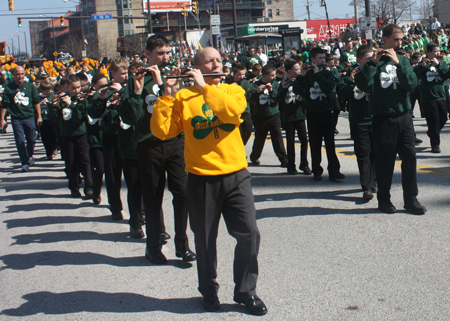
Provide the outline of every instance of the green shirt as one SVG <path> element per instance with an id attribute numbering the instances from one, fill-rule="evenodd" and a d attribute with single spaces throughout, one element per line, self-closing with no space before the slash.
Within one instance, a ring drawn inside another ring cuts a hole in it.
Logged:
<path id="1" fill-rule="evenodd" d="M 348 101 L 349 113 L 349 118 L 350 126 L 356 126 L 371 125 L 373 117 L 371 112 L 369 94 L 362 91 L 357 87 L 355 86 L 354 82 L 349 81 L 340 89 L 339 93 L 339 97 L 344 101 Z"/>
<path id="2" fill-rule="evenodd" d="M 2 108 L 9 108 L 12 118 L 21 119 L 27 119 L 35 117 L 35 110 L 34 106 L 40 103 L 39 93 L 37 88 L 30 82 L 24 81 L 20 87 L 13 81 L 11 81 L 6 84 L 2 85 L 3 90 L 2 99 Z"/>
<path id="3" fill-rule="evenodd" d="M 293 90 L 293 83 L 288 88 L 284 88 L 280 83 L 280 88 L 278 93 L 277 98 L 279 105 L 281 116 L 282 123 L 286 123 L 295 121 L 300 120 L 306 120 L 306 114 L 303 108 L 302 100 L 303 100 L 302 96 L 294 93 Z"/>
<path id="4" fill-rule="evenodd" d="M 436 100 L 446 100 L 445 86 L 449 77 L 449 68 L 445 61 L 439 61 L 439 65 L 430 64 L 424 67 L 421 63 L 417 65 L 414 71 L 419 79 L 421 80 L 420 93 L 420 101 L 424 102 Z"/>
<path id="5" fill-rule="evenodd" d="M 268 89 L 264 89 L 262 92 L 258 93 L 257 90 L 260 85 L 266 84 L 262 80 L 258 80 L 249 88 L 248 92 L 249 102 L 253 105 L 252 112 L 253 116 L 265 117 L 269 117 L 279 113 L 279 106 L 277 101 L 277 97 L 279 86 L 278 81 L 272 81 L 272 89 L 271 93 Z"/>

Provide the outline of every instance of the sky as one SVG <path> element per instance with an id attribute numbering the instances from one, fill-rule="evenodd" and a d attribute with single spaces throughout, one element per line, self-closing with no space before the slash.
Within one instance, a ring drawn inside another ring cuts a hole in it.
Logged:
<path id="1" fill-rule="evenodd" d="M 69 0 L 65 3 L 64 0 L 15 0 L 15 11 L 11 13 L 8 9 L 8 0 L 2 0 L 0 7 L 0 41 L 6 41 L 10 47 L 12 38 L 16 48 L 20 38 L 20 47 L 23 52 L 25 49 L 25 34 L 22 32 L 26 32 L 29 54 L 31 54 L 31 47 L 29 34 L 28 21 L 25 17 L 32 17 L 39 18 L 40 15 L 43 15 L 42 20 L 46 20 L 45 16 L 49 16 L 58 17 L 70 10 L 75 11 L 75 7 L 78 1 L 74 0 Z M 330 19 L 337 18 L 352 18 L 354 15 L 354 7 L 347 5 L 351 0 L 328 0 L 327 5 Z M 326 19 L 325 8 L 320 7 L 320 0 L 309 0 L 310 7 L 311 19 Z M 294 16 L 296 20 L 303 20 L 307 19 L 306 6 L 307 0 L 294 0 Z M 18 16 L 22 16 L 22 28 L 18 28 L 17 21 Z"/>

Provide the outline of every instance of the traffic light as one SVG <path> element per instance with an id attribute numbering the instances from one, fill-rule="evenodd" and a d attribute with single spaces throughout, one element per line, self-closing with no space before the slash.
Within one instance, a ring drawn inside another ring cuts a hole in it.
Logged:
<path id="1" fill-rule="evenodd" d="M 192 10 L 194 14 L 198 14 L 198 3 L 199 2 L 195 1 L 193 2 L 192 3 Z"/>
<path id="2" fill-rule="evenodd" d="M 20 17 L 16 18 L 18 19 L 18 27 L 21 28 L 22 26 L 22 18 Z"/>
<path id="3" fill-rule="evenodd" d="M 183 16 L 187 16 L 186 7 L 183 3 L 182 8 L 182 14 Z"/>
<path id="4" fill-rule="evenodd" d="M 61 15 L 60 18 L 60 26 L 64 26 L 64 16 Z"/>
<path id="5" fill-rule="evenodd" d="M 14 0 L 8 0 L 9 7 L 9 11 L 13 11 L 15 10 L 14 5 Z"/>

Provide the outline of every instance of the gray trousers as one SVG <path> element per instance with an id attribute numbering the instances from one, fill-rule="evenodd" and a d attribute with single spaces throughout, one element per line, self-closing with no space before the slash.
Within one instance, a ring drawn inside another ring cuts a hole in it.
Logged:
<path id="1" fill-rule="evenodd" d="M 204 296 L 217 295 L 219 285 L 216 280 L 217 274 L 217 253 L 216 242 L 220 217 L 223 215 L 229 234 L 237 240 L 234 262 L 234 279 L 235 285 L 234 296 L 238 298 L 245 298 L 256 294 L 256 285 L 258 274 L 258 263 L 257 259 L 260 242 L 260 235 L 256 222 L 256 213 L 250 181 L 250 174 L 246 169 L 231 174 L 215 176 L 201 176 L 189 173 L 187 187 L 188 195 L 188 205 L 190 224 L 195 236 L 199 285 L 199 291 Z"/>

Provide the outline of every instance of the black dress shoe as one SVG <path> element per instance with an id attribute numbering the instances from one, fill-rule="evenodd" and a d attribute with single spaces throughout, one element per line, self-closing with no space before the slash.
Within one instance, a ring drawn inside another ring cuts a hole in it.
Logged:
<path id="1" fill-rule="evenodd" d="M 302 172 L 303 170 L 303 174 L 306 175 L 311 175 L 312 173 L 311 169 L 307 166 L 304 166 L 299 168 Z"/>
<path id="2" fill-rule="evenodd" d="M 101 198 L 99 195 L 98 197 L 94 197 L 93 199 L 93 203 L 97 205 L 99 205 L 101 202 Z"/>
<path id="3" fill-rule="evenodd" d="M 255 160 L 252 160 L 251 163 L 253 166 L 259 166 L 260 164 L 260 163 L 259 159 Z"/>
<path id="4" fill-rule="evenodd" d="M 330 181 L 335 181 L 343 179 L 345 179 L 345 175 L 339 172 L 338 173 L 330 175 L 329 178 Z"/>
<path id="5" fill-rule="evenodd" d="M 427 210 L 425 206 L 421 205 L 419 201 L 416 199 L 414 199 L 414 200 L 404 205 L 404 208 L 409 212 L 416 215 L 424 215 Z"/>
<path id="6" fill-rule="evenodd" d="M 160 237 L 159 241 L 161 245 L 163 245 L 167 244 L 167 240 L 171 239 L 171 237 L 168 233 L 164 232 L 162 232 L 161 234 L 160 232 Z"/>
<path id="7" fill-rule="evenodd" d="M 140 239 L 144 237 L 144 233 L 142 229 L 142 227 L 136 228 L 130 226 L 130 236 L 133 238 Z"/>
<path id="8" fill-rule="evenodd" d="M 252 315 L 265 315 L 268 311 L 268 310 L 264 303 L 259 297 L 255 295 L 244 299 L 239 299 L 241 298 L 234 297 L 234 301 L 239 304 L 244 304 Z"/>
<path id="9" fill-rule="evenodd" d="M 378 208 L 381 211 L 387 214 L 391 214 L 396 213 L 397 210 L 396 209 L 394 205 L 390 202 L 385 202 L 387 203 L 379 203 Z"/>
<path id="10" fill-rule="evenodd" d="M 292 169 L 288 169 L 287 172 L 289 175 L 297 175 L 299 174 L 297 170 L 294 168 L 290 168 Z"/>
<path id="11" fill-rule="evenodd" d="M 90 188 L 86 188 L 84 191 L 84 193 L 87 199 L 92 199 L 94 198 L 94 194 L 92 189 Z"/>
<path id="12" fill-rule="evenodd" d="M 415 138 L 415 145 L 419 145 L 419 144 L 423 143 L 423 140 L 419 139 L 420 138 Z"/>
<path id="13" fill-rule="evenodd" d="M 167 259 L 161 251 L 152 255 L 149 251 L 147 246 L 145 250 L 145 255 L 148 260 L 152 263 L 160 265 L 166 264 L 167 263 Z"/>
<path id="14" fill-rule="evenodd" d="M 219 300 L 217 296 L 204 296 L 202 300 L 202 304 L 205 310 L 209 312 L 215 312 L 219 310 L 220 310 L 221 306 Z"/>
<path id="15" fill-rule="evenodd" d="M 322 175 L 314 175 L 313 180 L 316 181 L 322 181 Z"/>
<path id="16" fill-rule="evenodd" d="M 185 250 L 187 251 L 176 251 L 176 257 L 178 257 L 182 258 L 183 261 L 187 262 L 191 261 L 195 261 L 197 257 L 196 258 L 196 254 L 189 249 Z"/>
<path id="17" fill-rule="evenodd" d="M 433 146 L 431 149 L 431 153 L 441 153 L 441 150 L 439 145 L 435 145 L 437 146 Z"/>
<path id="18" fill-rule="evenodd" d="M 80 194 L 79 190 L 72 190 L 71 193 L 71 197 L 76 198 L 82 197 L 81 196 L 81 192 Z"/>
<path id="19" fill-rule="evenodd" d="M 373 198 L 374 196 L 372 191 L 370 190 L 365 190 L 363 193 L 363 199 L 368 200 L 374 199 Z"/>
<path id="20" fill-rule="evenodd" d="M 282 163 L 281 161 L 280 167 L 285 168 L 289 167 L 288 166 L 288 162 L 287 161 L 283 161 Z"/>
<path id="21" fill-rule="evenodd" d="M 112 220 L 117 221 L 122 220 L 123 218 L 122 212 L 120 211 L 114 211 L 116 212 L 112 212 Z"/>

